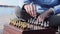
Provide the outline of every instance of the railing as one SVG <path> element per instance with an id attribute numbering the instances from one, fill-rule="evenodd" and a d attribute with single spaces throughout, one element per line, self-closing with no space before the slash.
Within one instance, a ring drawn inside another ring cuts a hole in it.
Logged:
<path id="1" fill-rule="evenodd" d="M 18 6 L 7 5 L 0 5 L 0 7 L 9 7 L 14 8 Z"/>

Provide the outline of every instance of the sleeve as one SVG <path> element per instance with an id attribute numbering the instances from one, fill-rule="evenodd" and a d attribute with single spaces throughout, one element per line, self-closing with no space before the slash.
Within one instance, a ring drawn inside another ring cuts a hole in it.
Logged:
<path id="1" fill-rule="evenodd" d="M 17 4 L 21 7 L 19 8 L 22 8 L 24 4 L 29 4 L 33 1 L 31 0 L 21 0 L 17 1 L 20 3 Z"/>
<path id="2" fill-rule="evenodd" d="M 58 5 L 53 8 L 54 12 L 54 14 L 56 14 L 60 13 L 60 5 Z"/>

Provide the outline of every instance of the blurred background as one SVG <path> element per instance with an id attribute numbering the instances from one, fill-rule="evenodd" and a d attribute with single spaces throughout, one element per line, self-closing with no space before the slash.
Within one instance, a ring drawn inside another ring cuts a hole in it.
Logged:
<path id="1" fill-rule="evenodd" d="M 0 0 L 0 34 L 2 34 L 4 26 L 3 28 L 4 23 L 5 24 L 9 24 L 10 18 L 11 18 L 15 17 L 15 6 L 18 6 L 18 1 L 20 0 Z"/>

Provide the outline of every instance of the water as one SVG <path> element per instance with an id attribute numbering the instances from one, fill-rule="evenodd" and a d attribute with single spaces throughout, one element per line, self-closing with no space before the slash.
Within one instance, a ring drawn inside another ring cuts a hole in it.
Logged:
<path id="1" fill-rule="evenodd" d="M 15 8 L 11 8 L 5 7 L 0 7 L 0 34 L 2 34 L 4 26 L 2 25 L 7 24 L 9 24 L 10 20 L 10 18 L 15 17 L 14 14 L 15 16 L 14 11 L 15 13 Z"/>
<path id="2" fill-rule="evenodd" d="M 0 7 L 0 15 L 8 14 L 12 14 L 15 10 L 14 8 L 4 7 Z"/>

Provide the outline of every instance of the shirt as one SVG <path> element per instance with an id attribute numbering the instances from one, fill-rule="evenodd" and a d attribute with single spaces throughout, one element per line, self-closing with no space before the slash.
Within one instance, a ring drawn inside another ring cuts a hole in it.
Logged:
<path id="1" fill-rule="evenodd" d="M 40 13 L 45 11 L 49 9 L 49 8 L 53 8 L 54 14 L 56 14 L 60 13 L 60 0 L 20 0 L 19 2 L 19 6 L 22 8 L 23 5 L 26 4 L 35 4 L 36 6 L 37 12 Z"/>

